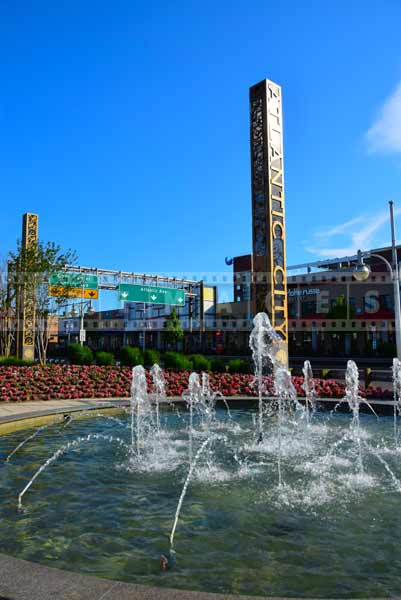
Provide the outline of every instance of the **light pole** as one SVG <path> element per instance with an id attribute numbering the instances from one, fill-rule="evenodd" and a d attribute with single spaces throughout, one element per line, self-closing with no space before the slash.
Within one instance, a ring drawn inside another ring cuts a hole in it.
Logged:
<path id="1" fill-rule="evenodd" d="M 392 265 L 386 258 L 381 255 L 373 253 L 364 253 L 358 250 L 358 263 L 354 269 L 353 274 L 356 280 L 361 282 L 367 280 L 370 274 L 370 269 L 364 262 L 364 257 L 373 257 L 379 259 L 385 263 L 391 275 L 393 281 L 394 299 L 395 324 L 396 340 L 396 348 L 397 358 L 401 361 L 401 315 L 400 292 L 400 275 L 399 270 L 395 237 L 394 206 L 393 200 L 389 202 L 392 244 Z"/>
<path id="2" fill-rule="evenodd" d="M 85 302 L 80 302 L 80 319 L 79 342 L 82 347 L 85 340 L 84 317 L 84 312 L 86 308 L 88 313 L 89 314 L 93 314 L 94 310 L 93 309 L 91 300 Z M 71 313 L 72 316 L 76 316 L 75 307 L 76 303 L 73 303 Z"/>

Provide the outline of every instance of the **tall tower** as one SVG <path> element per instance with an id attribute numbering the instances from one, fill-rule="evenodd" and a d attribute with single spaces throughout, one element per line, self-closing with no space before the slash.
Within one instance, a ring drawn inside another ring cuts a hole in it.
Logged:
<path id="1" fill-rule="evenodd" d="M 252 211 L 253 241 L 253 297 L 255 313 L 262 311 L 267 312 L 274 328 L 282 337 L 284 342 L 288 343 L 288 323 L 285 243 L 284 179 L 283 148 L 282 94 L 280 86 L 268 80 L 264 80 L 250 88 L 250 131 L 251 153 Z"/>
<path id="2" fill-rule="evenodd" d="M 17 300 L 18 304 L 17 312 L 18 316 L 17 349 L 17 355 L 21 358 L 27 360 L 33 360 L 35 355 L 35 328 L 36 306 L 36 281 L 32 274 L 27 274 L 18 272 L 18 278 L 23 280 L 18 285 L 19 292 Z M 22 241 L 22 249 L 34 248 L 38 242 L 38 215 L 33 213 L 25 213 L 23 216 Z"/>

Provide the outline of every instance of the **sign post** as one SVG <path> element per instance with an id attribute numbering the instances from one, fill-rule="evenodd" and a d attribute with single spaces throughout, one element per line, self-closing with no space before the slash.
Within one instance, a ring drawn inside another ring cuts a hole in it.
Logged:
<path id="1" fill-rule="evenodd" d="M 82 273 L 77 273 L 61 272 L 50 275 L 49 280 L 49 295 L 56 297 L 64 296 L 69 297 L 90 299 L 94 300 L 98 299 L 98 279 L 97 275 Z"/>
<path id="2" fill-rule="evenodd" d="M 171 288 L 134 284 L 127 284 L 121 283 L 119 287 L 119 298 L 121 301 L 132 302 L 139 302 L 147 304 L 161 304 L 179 306 L 185 306 L 185 294 L 184 290 Z"/>

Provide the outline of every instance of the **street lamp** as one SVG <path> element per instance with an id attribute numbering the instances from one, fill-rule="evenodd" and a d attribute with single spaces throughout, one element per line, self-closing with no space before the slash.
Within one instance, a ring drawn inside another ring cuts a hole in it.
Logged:
<path id="1" fill-rule="evenodd" d="M 358 261 L 353 270 L 353 275 L 356 280 L 360 282 L 366 281 L 370 274 L 370 268 L 364 262 L 364 257 L 373 257 L 378 259 L 385 263 L 391 275 L 393 281 L 394 297 L 395 324 L 396 336 L 396 342 L 397 358 L 401 361 L 401 315 L 400 292 L 400 274 L 399 270 L 395 237 L 394 206 L 393 200 L 389 202 L 390 216 L 392 247 L 392 265 L 386 258 L 381 255 L 373 253 L 363 253 L 358 249 Z"/>
<path id="2" fill-rule="evenodd" d="M 364 258 L 362 253 L 359 249 L 358 252 L 358 262 L 356 266 L 354 267 L 353 271 L 353 275 L 355 279 L 359 282 L 362 282 L 367 280 L 370 274 L 370 270 L 368 266 L 364 263 Z"/>
<path id="3" fill-rule="evenodd" d="M 91 300 L 85 302 L 79 302 L 80 310 L 78 314 L 76 307 L 76 303 L 72 304 L 70 315 L 72 318 L 76 318 L 79 314 L 80 318 L 80 324 L 79 341 L 81 346 L 83 345 L 85 337 L 84 322 L 84 313 L 86 308 L 88 315 L 93 315 L 94 311 Z"/>

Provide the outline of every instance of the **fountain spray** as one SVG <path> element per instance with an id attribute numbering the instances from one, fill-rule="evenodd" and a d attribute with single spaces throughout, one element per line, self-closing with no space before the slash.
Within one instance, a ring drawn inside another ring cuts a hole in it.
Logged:
<path id="1" fill-rule="evenodd" d="M 305 404 L 307 424 L 311 423 L 310 422 L 310 418 L 313 413 L 315 409 L 315 397 L 316 395 L 312 368 L 309 360 L 304 360 L 303 373 L 304 378 L 303 387 L 305 394 Z"/>
<path id="2" fill-rule="evenodd" d="M 401 409 L 401 362 L 398 358 L 394 358 L 393 361 L 392 371 L 393 379 L 393 395 L 394 417 L 394 438 L 396 449 L 398 445 L 398 420 L 397 418 L 400 413 Z"/>
<path id="3" fill-rule="evenodd" d="M 5 459 L 5 462 L 9 462 L 12 456 L 16 454 L 27 442 L 33 439 L 42 432 L 57 424 L 64 423 L 65 421 L 64 415 L 61 419 L 57 419 L 46 425 L 41 426 L 19 443 L 8 455 Z"/>
<path id="4" fill-rule="evenodd" d="M 131 411 L 131 443 L 132 449 L 136 441 L 136 446 L 137 458 L 139 459 L 141 452 L 142 430 L 147 411 L 149 406 L 147 386 L 146 371 L 142 365 L 138 365 L 133 368 L 132 374 L 131 395 L 130 401 Z"/>
<path id="5" fill-rule="evenodd" d="M 128 449 L 129 445 L 122 439 L 110 436 L 99 434 L 90 434 L 84 437 L 80 437 L 60 447 L 52 456 L 47 459 L 35 473 L 23 490 L 20 493 L 18 497 L 18 504 L 17 511 L 22 513 L 22 498 L 34 482 L 45 469 L 59 458 L 70 450 L 76 448 L 82 444 L 94 441 L 101 440 L 111 443 L 116 443 L 121 447 Z"/>
<path id="6" fill-rule="evenodd" d="M 272 327 L 268 316 L 264 313 L 258 313 L 253 320 L 253 328 L 251 332 L 249 344 L 251 349 L 255 368 L 255 381 L 258 393 L 258 443 L 263 442 L 263 394 L 265 390 L 263 379 L 263 372 L 268 363 L 272 362 L 274 366 L 274 354 L 273 349 L 274 343 L 282 340 Z"/>
<path id="7" fill-rule="evenodd" d="M 358 448 L 358 459 L 360 472 L 363 472 L 362 452 L 361 448 L 360 425 L 359 415 L 361 398 L 359 392 L 359 373 L 358 368 L 355 362 L 348 359 L 345 377 L 345 382 L 346 386 L 345 393 L 345 399 L 348 403 L 353 415 L 351 426 L 351 430 L 353 435 L 354 440 L 357 444 Z"/>
<path id="8" fill-rule="evenodd" d="M 156 422 L 157 432 L 160 433 L 160 403 L 166 401 L 166 395 L 164 375 L 162 370 L 158 364 L 154 364 L 150 370 L 153 382 L 154 396 L 155 400 Z"/>
<path id="9" fill-rule="evenodd" d="M 189 379 L 187 394 L 189 406 L 189 464 L 191 468 L 192 463 L 193 447 L 193 420 L 194 410 L 195 404 L 199 402 L 202 391 L 201 385 L 199 379 L 199 375 L 194 372 L 190 374 Z"/>
<path id="10" fill-rule="evenodd" d="M 198 461 L 207 446 L 211 441 L 213 436 L 211 436 L 205 440 L 199 448 L 196 453 L 194 459 L 191 464 L 186 478 L 184 484 L 178 503 L 175 515 L 173 526 L 170 535 L 170 555 L 174 553 L 174 538 L 182 506 L 187 490 L 190 481 Z"/>

